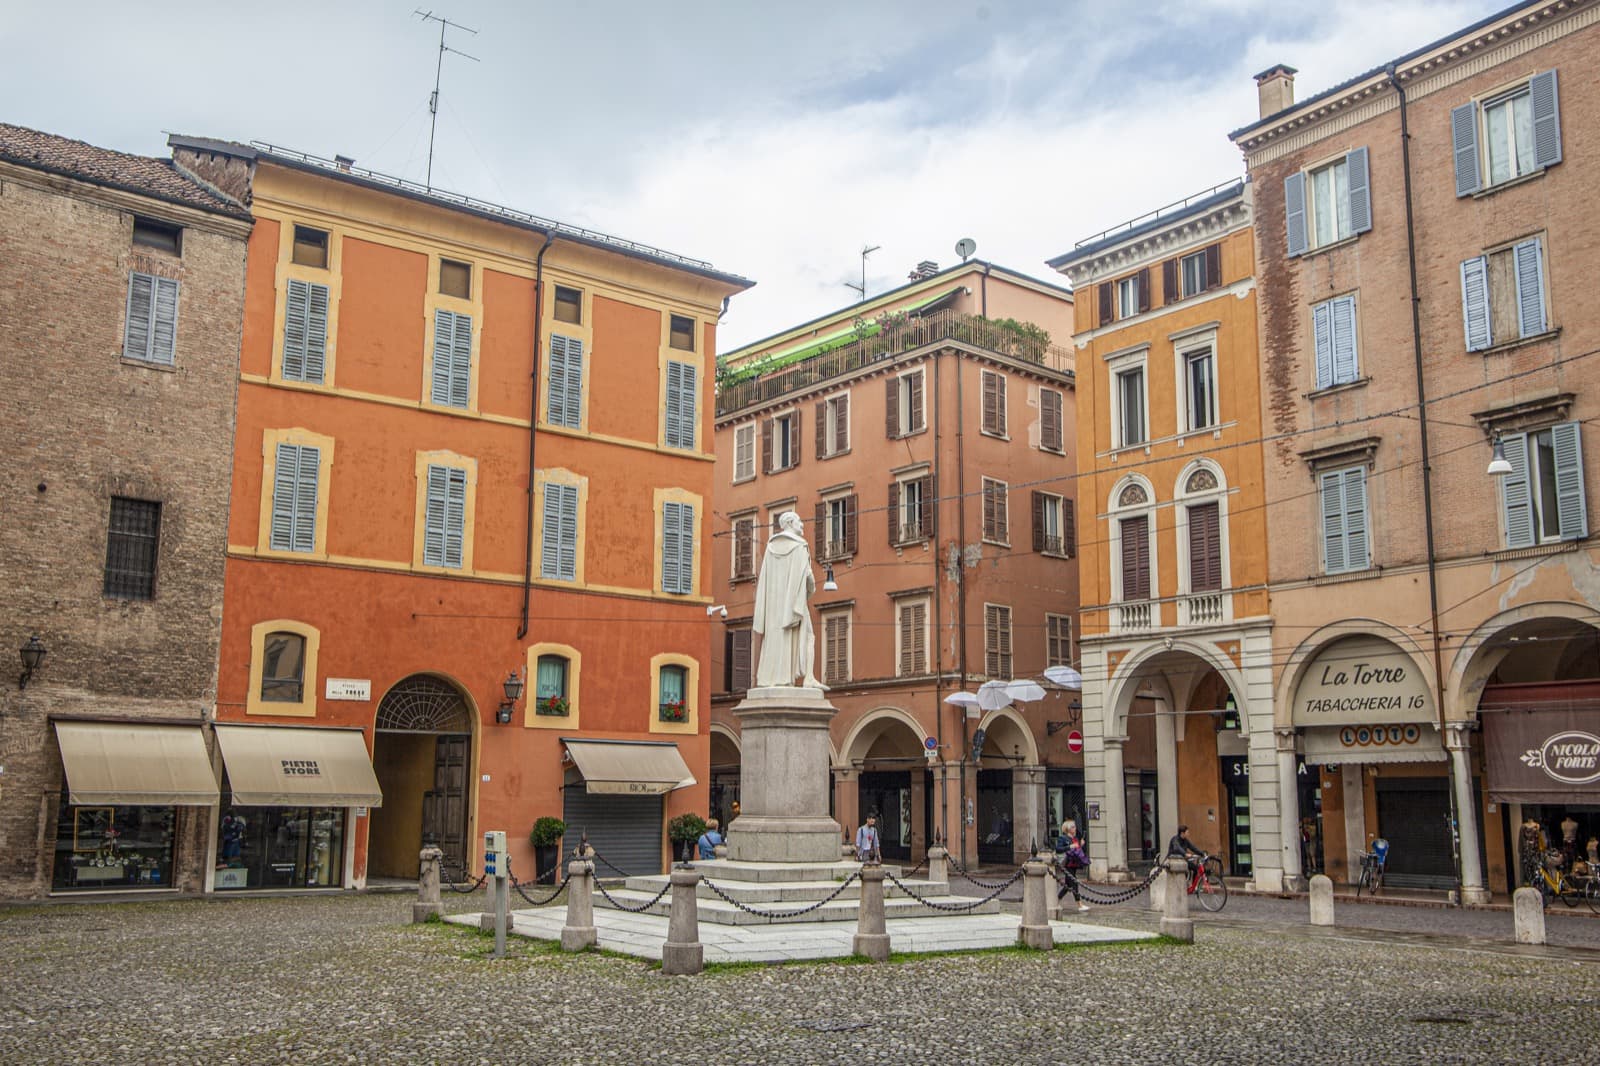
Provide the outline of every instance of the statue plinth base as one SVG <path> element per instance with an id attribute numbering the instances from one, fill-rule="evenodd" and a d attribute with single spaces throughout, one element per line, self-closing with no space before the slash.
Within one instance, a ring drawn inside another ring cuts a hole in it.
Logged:
<path id="1" fill-rule="evenodd" d="M 735 860 L 762 862 L 838 862 L 841 828 L 828 814 L 828 793 L 831 786 L 829 724 L 837 712 L 820 689 L 790 686 L 753 687 L 733 712 L 741 721 L 741 815 L 729 826 L 729 857 Z"/>

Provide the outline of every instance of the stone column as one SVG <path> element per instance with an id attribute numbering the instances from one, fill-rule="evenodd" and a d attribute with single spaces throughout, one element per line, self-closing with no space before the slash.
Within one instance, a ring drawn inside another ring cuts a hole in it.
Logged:
<path id="1" fill-rule="evenodd" d="M 575 859 L 568 863 L 567 889 L 568 893 L 567 914 L 560 940 L 562 950 L 569 952 L 581 951 L 595 946 L 597 942 L 597 931 L 594 924 L 593 891 L 594 863 L 581 859 Z"/>
<path id="2" fill-rule="evenodd" d="M 1466 904 L 1487 904 L 1490 900 L 1490 894 L 1484 882 L 1482 861 L 1479 847 L 1478 816 L 1472 784 L 1469 723 L 1447 723 L 1444 738 L 1450 759 L 1458 823 L 1462 902 Z"/>
<path id="3" fill-rule="evenodd" d="M 1346 883 L 1354 884 L 1359 876 L 1358 854 L 1366 850 L 1364 771 L 1364 764 L 1346 763 L 1339 767 L 1343 797 L 1346 863 Z"/>
<path id="4" fill-rule="evenodd" d="M 1165 894 L 1165 906 L 1159 929 L 1163 935 L 1187 942 L 1193 942 L 1193 921 L 1188 917 L 1189 911 L 1187 888 L 1188 866 L 1186 860 L 1179 858 L 1166 859 Z"/>
<path id="5" fill-rule="evenodd" d="M 887 961 L 890 954 L 890 938 L 886 932 L 884 901 L 884 888 L 885 870 L 880 866 L 864 866 L 860 872 L 860 883 L 861 887 L 859 907 L 858 930 L 852 941 L 852 952 L 875 961 Z"/>
<path id="6" fill-rule="evenodd" d="M 1045 766 L 1017 766 L 1012 773 L 1013 805 L 1013 860 L 1020 863 L 1027 860 L 1033 847 L 1049 848 L 1049 841 L 1044 838 L 1043 816 L 1046 786 Z"/>
<path id="7" fill-rule="evenodd" d="M 1103 751 L 1102 755 L 1104 786 L 1100 818 L 1089 822 L 1091 860 L 1090 879 L 1094 881 L 1122 882 L 1128 880 L 1126 810 L 1123 753 L 1126 736 L 1103 737 Z"/>
<path id="8" fill-rule="evenodd" d="M 1033 858 L 1023 865 L 1023 893 L 1022 916 L 1018 934 L 1018 942 L 1026 947 L 1038 950 L 1049 950 L 1053 948 L 1053 934 L 1047 916 L 1048 870 L 1045 863 Z"/>
<path id="9" fill-rule="evenodd" d="M 837 712 L 820 690 L 783 686 L 753 688 L 732 713 L 740 719 L 743 747 L 739 831 L 729 841 L 730 858 L 741 861 L 834 863 L 840 860 L 841 826 L 828 815 L 829 759 L 829 724 Z"/>
<path id="10" fill-rule="evenodd" d="M 1281 854 L 1281 868 L 1283 872 L 1283 889 L 1290 891 L 1299 891 L 1305 888 L 1302 865 L 1297 763 L 1295 745 L 1296 731 L 1292 728 L 1276 730 Z"/>
<path id="11" fill-rule="evenodd" d="M 1166 843 L 1175 833 L 1180 820 L 1179 812 L 1176 719 L 1170 712 L 1174 709 L 1161 697 L 1153 701 L 1157 713 L 1154 722 L 1156 753 L 1157 781 L 1156 839 L 1159 847 L 1164 849 Z"/>
<path id="12" fill-rule="evenodd" d="M 442 850 L 432 845 L 420 849 L 419 898 L 412 906 L 412 923 L 418 923 L 438 919 L 444 914 L 441 899 L 440 868 L 442 857 Z"/>
<path id="13" fill-rule="evenodd" d="M 696 891 L 701 875 L 696 869 L 675 869 L 670 873 L 671 901 L 667 939 L 663 945 L 662 972 L 671 975 L 700 973 L 703 969 L 703 945 L 699 942 Z"/>

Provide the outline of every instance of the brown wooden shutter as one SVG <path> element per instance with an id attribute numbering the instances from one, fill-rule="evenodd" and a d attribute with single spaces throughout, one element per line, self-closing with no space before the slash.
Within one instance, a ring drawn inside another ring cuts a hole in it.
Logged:
<path id="1" fill-rule="evenodd" d="M 754 519 L 744 518 L 737 521 L 735 525 L 736 549 L 736 557 L 735 578 L 746 578 L 754 575 Z"/>
<path id="2" fill-rule="evenodd" d="M 914 373 L 908 375 L 909 387 L 908 403 L 910 416 L 907 432 L 915 432 L 920 431 L 924 428 L 925 422 L 923 406 L 923 393 L 924 375 L 920 369 Z"/>
<path id="3" fill-rule="evenodd" d="M 1188 521 L 1190 564 L 1190 589 L 1194 592 L 1218 591 L 1221 587 L 1219 506 L 1216 501 L 1188 507 Z"/>
<path id="4" fill-rule="evenodd" d="M 1114 291 L 1112 282 L 1103 282 L 1098 285 L 1099 324 L 1103 325 L 1111 322 L 1114 317 Z"/>
<path id="5" fill-rule="evenodd" d="M 1063 394 L 1051 389 L 1041 389 L 1041 446 L 1048 450 L 1063 451 L 1063 429 L 1062 425 L 1063 405 Z"/>
<path id="6" fill-rule="evenodd" d="M 820 460 L 826 457 L 829 453 L 827 435 L 827 405 L 826 401 L 815 404 L 815 411 L 816 418 L 815 435 L 816 458 Z"/>
<path id="7" fill-rule="evenodd" d="M 847 554 L 854 555 L 858 548 L 857 522 L 858 514 L 858 495 L 853 493 L 845 498 L 845 540 L 844 549 Z"/>
<path id="8" fill-rule="evenodd" d="M 1071 498 L 1063 498 L 1062 505 L 1062 536 L 1064 553 L 1069 557 L 1076 557 L 1075 509 L 1074 502 Z"/>
<path id="9" fill-rule="evenodd" d="M 1163 304 L 1171 304 L 1177 302 L 1181 297 L 1179 277 L 1179 261 L 1175 259 L 1168 259 L 1162 263 L 1163 295 Z"/>
<path id="10" fill-rule="evenodd" d="M 931 475 L 920 478 L 921 486 L 920 523 L 920 534 L 923 539 L 931 538 L 933 521 L 933 496 L 932 492 L 933 480 Z"/>
<path id="11" fill-rule="evenodd" d="M 1123 601 L 1148 600 L 1149 594 L 1148 516 L 1142 515 L 1122 520 L 1121 531 L 1122 540 L 1121 551 L 1122 557 Z"/>
<path id="12" fill-rule="evenodd" d="M 918 602 L 912 609 L 913 623 L 912 641 L 913 647 L 913 668 L 915 673 L 921 674 L 928 672 L 928 660 L 926 622 L 926 604 Z"/>
<path id="13" fill-rule="evenodd" d="M 790 455 L 792 459 L 792 465 L 798 466 L 800 461 L 801 419 L 801 409 L 797 406 L 790 415 Z"/>
<path id="14" fill-rule="evenodd" d="M 1214 244 L 1204 248 L 1204 260 L 1206 276 L 1206 289 L 1218 288 L 1222 283 L 1221 258 L 1221 244 Z"/>
<path id="15" fill-rule="evenodd" d="M 1011 637 L 1011 610 L 1007 607 L 996 608 L 997 618 L 997 641 L 1001 662 L 999 675 L 1008 678 L 1013 677 Z"/>
<path id="16" fill-rule="evenodd" d="M 1000 419 L 999 376 L 986 370 L 981 372 L 982 380 L 982 431 L 990 433 L 998 433 L 1003 432 L 998 428 Z"/>
<path id="17" fill-rule="evenodd" d="M 888 488 L 888 540 L 891 547 L 901 544 L 900 513 L 901 492 L 900 485 L 897 481 L 892 481 Z"/>
<path id="18" fill-rule="evenodd" d="M 763 421 L 762 428 L 762 469 L 764 474 L 771 474 L 774 469 L 773 461 L 774 457 L 774 436 L 775 418 L 768 418 Z"/>
<path id="19" fill-rule="evenodd" d="M 839 614 L 828 617 L 825 621 L 825 679 L 829 682 L 838 682 L 846 679 L 848 671 L 848 625 L 849 619 L 847 615 Z"/>
<path id="20" fill-rule="evenodd" d="M 899 674 L 904 676 L 914 673 L 912 667 L 914 651 L 914 642 L 912 620 L 912 605 L 902 604 L 899 609 L 899 638 L 900 645 Z"/>
<path id="21" fill-rule="evenodd" d="M 812 540 L 813 550 L 826 559 L 834 550 L 827 540 L 827 502 L 818 502 L 815 507 L 815 530 Z"/>
<path id="22" fill-rule="evenodd" d="M 1138 274 L 1138 308 L 1141 313 L 1149 310 L 1151 306 L 1150 268 L 1144 268 Z"/>
<path id="23" fill-rule="evenodd" d="M 1045 511 L 1046 499 L 1045 494 L 1038 491 L 1032 491 L 1032 551 L 1037 552 L 1042 552 L 1046 550 L 1045 530 Z"/>
<path id="24" fill-rule="evenodd" d="M 842 393 L 834 399 L 835 407 L 835 414 L 834 437 L 832 444 L 832 453 L 838 454 L 849 450 L 849 393 Z"/>
<path id="25" fill-rule="evenodd" d="M 892 376 L 885 379 L 885 416 L 886 436 L 890 439 L 898 438 L 901 434 L 899 414 L 899 378 Z"/>
<path id="26" fill-rule="evenodd" d="M 728 670 L 730 691 L 742 691 L 748 689 L 751 683 L 751 667 L 752 633 L 751 629 L 737 629 L 729 632 Z"/>
<path id="27" fill-rule="evenodd" d="M 982 533 L 983 539 L 993 540 L 997 538 L 995 532 L 996 522 L 994 500 L 991 483 L 985 481 L 982 490 L 983 503 L 982 516 Z"/>
<path id="28" fill-rule="evenodd" d="M 996 520 L 996 539 L 1003 542 L 1009 542 L 1009 529 L 1008 488 L 1005 484 L 995 483 L 993 489 L 996 502 L 995 506 Z"/>

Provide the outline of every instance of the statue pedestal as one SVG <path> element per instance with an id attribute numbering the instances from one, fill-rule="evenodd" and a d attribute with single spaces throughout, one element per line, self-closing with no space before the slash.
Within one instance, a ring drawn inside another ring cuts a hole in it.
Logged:
<path id="1" fill-rule="evenodd" d="M 828 815 L 829 763 L 829 724 L 837 712 L 819 689 L 788 686 L 750 688 L 746 699 L 732 710 L 742 723 L 741 815 L 729 828 L 729 858 L 742 861 L 838 863 L 842 828 Z"/>

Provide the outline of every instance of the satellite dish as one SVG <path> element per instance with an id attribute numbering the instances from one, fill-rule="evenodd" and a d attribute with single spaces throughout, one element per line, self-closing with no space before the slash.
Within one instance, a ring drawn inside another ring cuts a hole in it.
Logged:
<path id="1" fill-rule="evenodd" d="M 976 251 L 976 242 L 970 238 L 961 238 L 956 244 L 954 249 L 964 262 Z"/>

